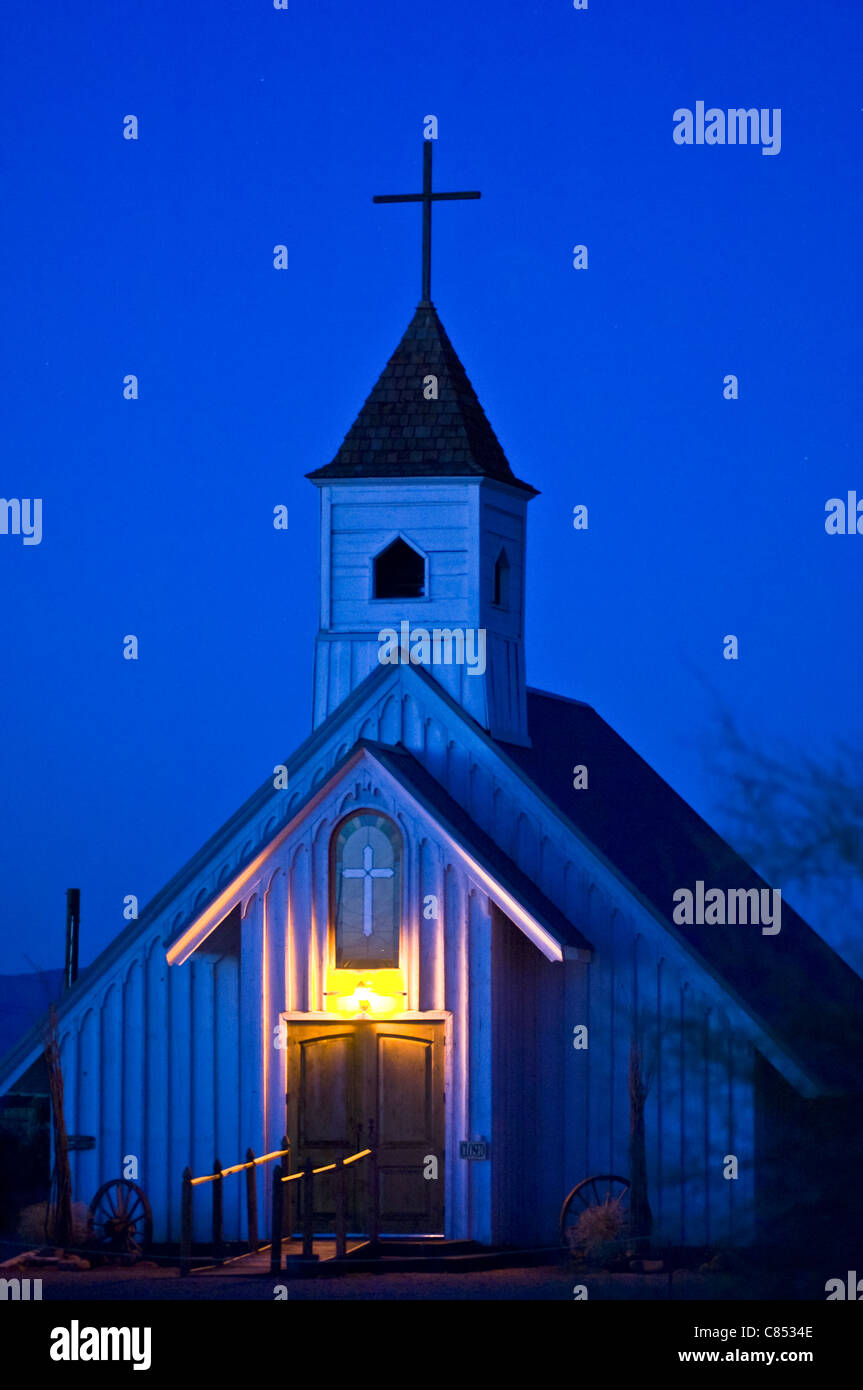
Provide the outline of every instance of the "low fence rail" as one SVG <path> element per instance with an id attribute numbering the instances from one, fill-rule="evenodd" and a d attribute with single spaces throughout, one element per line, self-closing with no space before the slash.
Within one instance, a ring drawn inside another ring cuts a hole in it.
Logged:
<path id="1" fill-rule="evenodd" d="M 255 1156 L 251 1148 L 247 1149 L 245 1162 L 224 1167 L 215 1158 L 212 1172 L 195 1177 L 190 1167 L 185 1168 L 182 1178 L 180 1274 L 187 1275 L 192 1265 L 193 1217 L 194 1188 L 212 1183 L 212 1256 L 215 1263 L 224 1263 L 225 1247 L 223 1231 L 223 1186 L 225 1178 L 241 1172 L 246 1172 L 247 1246 L 249 1252 L 259 1248 L 258 1221 L 257 1172 L 259 1167 L 276 1159 L 287 1158 L 290 1167 L 290 1143 L 287 1136 L 282 1136 L 282 1148 L 259 1157 Z M 279 1164 L 273 1172 L 281 1175 L 283 1169 Z"/>
<path id="2" fill-rule="evenodd" d="M 293 1200 L 296 1195 L 299 1209 L 298 1227 L 302 1232 L 302 1258 L 312 1258 L 314 1253 L 314 1202 L 315 1180 L 324 1174 L 333 1173 L 335 1186 L 335 1226 L 336 1258 L 343 1258 L 347 1251 L 347 1193 L 346 1170 L 353 1164 L 368 1161 L 370 1200 L 368 1227 L 368 1240 L 373 1243 L 377 1240 L 379 1204 L 376 1151 L 372 1148 L 365 1148 L 350 1156 L 342 1157 L 331 1163 L 314 1168 L 309 1160 L 295 1173 L 284 1173 L 280 1164 L 273 1172 L 270 1273 L 277 1274 L 282 1268 L 282 1242 L 286 1232 L 293 1233 Z"/>

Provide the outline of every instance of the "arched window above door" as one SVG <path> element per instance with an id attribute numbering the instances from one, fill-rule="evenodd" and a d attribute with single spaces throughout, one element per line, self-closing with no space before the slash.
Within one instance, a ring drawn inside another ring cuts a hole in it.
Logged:
<path id="1" fill-rule="evenodd" d="M 402 838 L 395 823 L 385 816 L 370 812 L 360 812 L 341 822 L 332 836 L 330 859 L 331 930 L 334 934 L 334 964 L 337 969 L 382 969 L 398 967 L 401 894 Z"/>

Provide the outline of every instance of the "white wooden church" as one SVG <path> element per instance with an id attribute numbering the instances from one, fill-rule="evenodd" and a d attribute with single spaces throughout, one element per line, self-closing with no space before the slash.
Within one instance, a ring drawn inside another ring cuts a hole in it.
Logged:
<path id="1" fill-rule="evenodd" d="M 313 727 L 306 741 L 272 775 L 80 977 L 58 1005 L 68 1129 L 96 1143 L 71 1155 L 74 1197 L 84 1202 L 134 1154 L 161 1243 L 180 1239 L 181 1176 L 277 1149 L 287 1132 L 296 1165 L 377 1145 L 381 1233 L 437 1234 L 494 1245 L 554 1245 L 562 1198 L 582 1177 L 630 1173 L 630 1050 L 637 1039 L 649 1085 L 643 1119 L 653 1237 L 686 1245 L 749 1244 L 765 1238 L 805 1191 L 795 1175 L 777 1188 L 776 1148 L 787 1147 L 787 1125 L 807 1126 L 859 1089 L 859 1066 L 848 1028 L 861 1017 L 861 981 L 785 903 L 778 935 L 751 925 L 679 925 L 673 916 L 676 890 L 764 888 L 761 880 L 585 703 L 527 687 L 524 620 L 527 512 L 536 490 L 514 475 L 433 305 L 422 302 L 333 461 L 309 475 L 320 494 L 320 574 Z M 45 1037 L 38 1026 L 0 1064 L 0 1093 L 32 1087 Z M 225 1237 L 245 1237 L 244 1190 L 225 1184 Z M 359 1176 L 351 1189 L 350 1229 L 366 1230 L 369 1187 Z M 261 1188 L 261 1229 L 265 1229 L 270 1165 Z"/>

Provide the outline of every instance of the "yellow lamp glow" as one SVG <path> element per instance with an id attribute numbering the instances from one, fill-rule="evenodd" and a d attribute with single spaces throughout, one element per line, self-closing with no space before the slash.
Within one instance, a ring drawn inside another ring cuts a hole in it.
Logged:
<path id="1" fill-rule="evenodd" d="M 353 1007 L 358 1009 L 362 1012 L 367 1013 L 371 1011 L 373 994 L 370 981 L 365 981 L 358 984 L 352 995 L 346 997 L 344 1003 L 347 1008 Z"/>
<path id="2" fill-rule="evenodd" d="M 385 969 L 361 972 L 331 967 L 327 974 L 327 989 L 325 993 L 325 1009 L 343 1018 L 385 1018 L 403 1010 L 405 997 L 402 972 L 398 969 Z"/>

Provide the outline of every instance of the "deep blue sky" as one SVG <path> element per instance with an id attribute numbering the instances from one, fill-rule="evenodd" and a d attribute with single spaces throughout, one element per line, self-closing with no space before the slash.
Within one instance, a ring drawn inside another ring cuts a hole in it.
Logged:
<path id="1" fill-rule="evenodd" d="M 419 293 L 419 209 L 373 206 L 371 194 L 419 187 L 422 116 L 437 114 L 436 186 L 482 189 L 482 202 L 440 208 L 435 217 L 434 301 L 517 474 L 542 490 L 529 509 L 528 664 L 530 683 L 588 701 L 707 818 L 715 816 L 721 785 L 705 771 L 716 693 L 755 740 L 814 750 L 863 733 L 859 681 L 862 538 L 825 535 L 824 501 L 863 485 L 861 462 L 861 13 L 858 0 L 768 0 L 736 9 L 719 0 L 601 3 L 576 13 L 569 0 L 293 1 L 285 14 L 263 0 L 69 5 L 6 0 L 0 25 L 0 173 L 4 200 L 2 496 L 44 498 L 44 539 L 38 547 L 1 535 L 0 971 L 62 965 L 65 887 L 82 888 L 84 964 L 121 928 L 124 894 L 146 901 L 309 732 L 316 604 L 317 492 L 302 475 L 330 459 L 410 318 Z M 709 105 L 782 108 L 782 152 L 674 145 L 671 112 L 702 99 Z M 590 532 L 572 531 L 572 506 L 590 505 Z M 572 270 L 571 246 L 588 243 L 590 271 Z M 122 660 L 123 634 L 139 635 L 140 661 Z M 739 374 L 740 401 L 722 400 L 725 373 Z M 722 637 L 739 635 L 741 660 L 722 660 Z M 272 507 L 290 506 L 289 532 L 272 530 Z M 272 269 L 272 247 L 289 244 L 290 270 Z M 140 400 L 123 401 L 122 378 L 139 375 Z M 138 142 L 121 138 L 127 113 L 141 122 Z"/>

